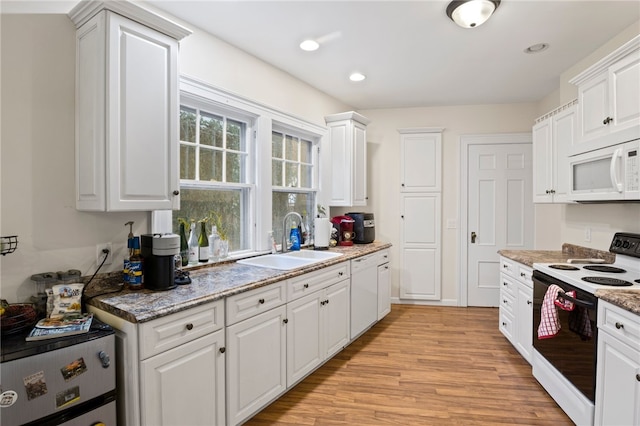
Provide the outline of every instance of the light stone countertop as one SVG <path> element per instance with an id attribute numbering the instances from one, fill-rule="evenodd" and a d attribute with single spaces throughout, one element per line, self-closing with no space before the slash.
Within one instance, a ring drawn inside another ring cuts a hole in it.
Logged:
<path id="1" fill-rule="evenodd" d="M 638 315 L 640 315 L 640 290 L 622 290 L 598 289 L 595 294 L 597 297 Z"/>
<path id="2" fill-rule="evenodd" d="M 344 255 L 305 267 L 287 271 L 244 265 L 233 262 L 200 266 L 188 269 L 193 283 L 165 291 L 154 291 L 145 289 L 138 291 L 122 290 L 122 273 L 113 273 L 101 280 L 99 279 L 89 285 L 84 295 L 90 299 L 85 303 L 134 323 L 141 323 L 240 293 L 284 280 L 391 247 L 389 243 L 375 241 L 370 244 L 357 244 L 330 248 L 329 251 L 343 253 Z"/>

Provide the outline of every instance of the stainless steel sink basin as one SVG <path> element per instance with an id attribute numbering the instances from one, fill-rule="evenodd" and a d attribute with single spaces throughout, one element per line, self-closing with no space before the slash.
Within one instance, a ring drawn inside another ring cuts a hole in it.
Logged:
<path id="1" fill-rule="evenodd" d="M 314 251 L 310 250 L 303 250 L 290 252 L 283 254 L 272 254 L 245 259 L 237 261 L 237 263 L 252 266 L 282 270 L 290 270 L 310 265 L 343 255 L 342 253 Z"/>

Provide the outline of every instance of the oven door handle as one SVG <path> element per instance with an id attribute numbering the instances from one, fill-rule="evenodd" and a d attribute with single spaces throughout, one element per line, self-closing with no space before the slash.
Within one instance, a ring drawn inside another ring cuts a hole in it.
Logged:
<path id="1" fill-rule="evenodd" d="M 563 292 L 559 292 L 557 297 L 557 301 L 559 299 L 564 299 L 574 303 L 575 304 L 582 307 L 589 309 L 592 309 L 596 306 L 592 303 L 582 301 L 570 296 Z"/>

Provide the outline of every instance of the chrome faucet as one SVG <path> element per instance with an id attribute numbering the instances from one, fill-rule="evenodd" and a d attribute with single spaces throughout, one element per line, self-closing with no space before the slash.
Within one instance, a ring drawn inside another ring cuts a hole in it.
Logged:
<path id="1" fill-rule="evenodd" d="M 298 217 L 300 225 L 302 222 L 302 217 L 299 213 L 295 212 L 289 212 L 284 216 L 283 223 L 283 227 L 282 248 L 282 253 L 286 253 L 288 249 L 287 248 L 287 233 L 286 222 L 288 217 L 294 215 Z"/>

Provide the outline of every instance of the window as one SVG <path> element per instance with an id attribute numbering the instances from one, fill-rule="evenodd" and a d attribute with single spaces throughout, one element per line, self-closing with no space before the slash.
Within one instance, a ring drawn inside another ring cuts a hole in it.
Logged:
<path id="1" fill-rule="evenodd" d="M 302 215 L 303 219 L 302 228 L 302 244 L 309 244 L 312 233 L 311 227 L 313 223 L 312 218 L 315 211 L 316 189 L 316 159 L 318 150 L 313 148 L 317 143 L 302 135 L 294 134 L 296 131 L 283 131 L 273 130 L 272 135 L 271 165 L 272 179 L 272 220 L 275 242 L 281 242 L 283 235 L 287 236 L 290 229 L 283 229 L 282 220 L 287 213 L 294 211 Z M 286 224 L 291 227 L 291 222 Z"/>
<path id="2" fill-rule="evenodd" d="M 229 252 L 251 249 L 251 245 L 248 219 L 251 190 L 249 170 L 251 160 L 249 139 L 251 124 L 249 119 L 226 114 L 222 109 L 212 112 L 213 108 L 199 107 L 196 102 L 192 104 L 183 104 L 180 108 L 180 165 L 181 209 L 173 214 L 173 224 L 174 232 L 178 233 L 179 225 L 178 218 L 196 221 L 219 214 L 222 225 L 220 231 L 229 239 Z"/>

